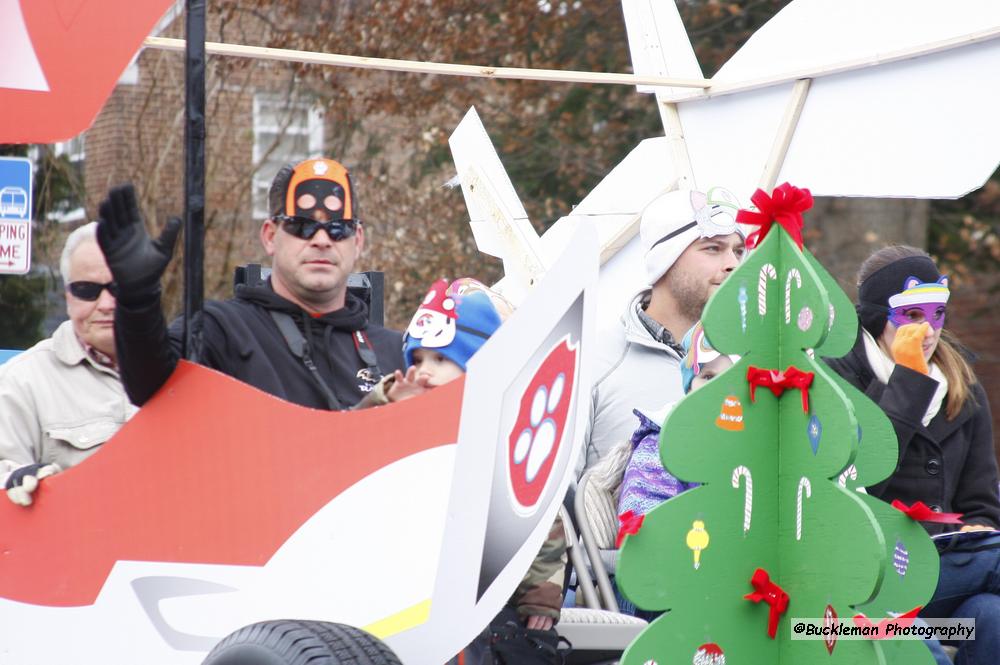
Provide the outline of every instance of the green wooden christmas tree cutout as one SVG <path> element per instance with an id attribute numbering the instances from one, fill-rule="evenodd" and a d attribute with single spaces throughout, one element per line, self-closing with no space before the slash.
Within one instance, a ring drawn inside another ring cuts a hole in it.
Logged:
<path id="1" fill-rule="evenodd" d="M 661 432 L 663 466 L 680 479 L 703 483 L 651 510 L 638 532 L 624 539 L 616 578 L 624 594 L 643 609 L 667 611 L 640 634 L 623 656 L 624 665 L 834 663 L 934 663 L 925 644 L 918 642 L 792 640 L 791 618 L 850 617 L 863 613 L 875 622 L 926 604 L 936 585 L 938 558 L 932 542 L 920 525 L 882 501 L 857 491 L 857 487 L 877 483 L 894 470 L 898 447 L 892 426 L 878 407 L 826 367 L 820 356 L 843 356 L 855 343 L 858 322 L 852 305 L 827 272 L 801 244 L 799 212 L 812 203 L 808 193 L 783 184 L 772 200 L 758 192 L 753 201 L 778 222 L 708 302 L 703 319 L 706 334 L 717 351 L 742 356 L 734 366 L 681 401 L 668 415 Z"/>

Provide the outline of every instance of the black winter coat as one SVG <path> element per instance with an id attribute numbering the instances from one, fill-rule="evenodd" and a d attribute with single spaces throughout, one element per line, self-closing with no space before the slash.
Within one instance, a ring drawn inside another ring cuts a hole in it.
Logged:
<path id="1" fill-rule="evenodd" d="M 205 302 L 199 362 L 278 397 L 303 406 L 322 409 L 330 408 L 322 387 L 303 361 L 293 354 L 269 312 L 275 310 L 289 314 L 307 341 L 317 370 L 336 397 L 340 408 L 348 408 L 358 402 L 379 380 L 362 360 L 354 340 L 355 331 L 363 331 L 375 353 L 379 372 L 385 375 L 404 368 L 401 333 L 369 324 L 366 303 L 348 292 L 344 308 L 315 318 L 293 303 L 275 294 L 269 285 L 255 287 L 239 285 L 232 300 Z M 168 331 L 158 299 L 146 307 L 131 309 L 120 303 L 115 312 L 116 343 L 121 376 L 130 400 L 141 406 L 166 382 L 182 354 L 183 319 L 174 320 Z"/>
<path id="2" fill-rule="evenodd" d="M 908 505 L 920 500 L 937 512 L 962 512 L 964 524 L 977 524 L 1000 528 L 1000 499 L 998 495 L 998 471 L 994 448 L 991 413 L 985 392 L 979 382 L 971 387 L 971 396 L 956 419 L 948 420 L 945 412 L 947 401 L 926 427 L 921 422 L 938 384 L 928 376 L 899 365 L 894 368 L 887 385 L 876 379 L 867 358 L 861 335 L 850 353 L 839 359 L 823 359 L 837 372 L 881 407 L 893 424 L 898 440 L 899 458 L 895 472 L 886 480 L 867 489 L 869 493 L 888 502 L 898 499 Z M 931 534 L 954 530 L 956 525 L 922 523 Z"/>

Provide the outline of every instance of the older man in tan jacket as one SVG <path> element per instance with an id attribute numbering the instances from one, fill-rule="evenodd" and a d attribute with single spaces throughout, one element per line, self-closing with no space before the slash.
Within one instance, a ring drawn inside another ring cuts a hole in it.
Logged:
<path id="1" fill-rule="evenodd" d="M 119 429 L 137 410 L 127 399 L 117 371 L 114 331 L 115 289 L 110 271 L 96 241 L 96 223 L 89 223 L 68 236 L 59 266 L 66 286 L 68 321 L 61 324 L 51 338 L 44 340 L 0 366 L 0 479 L 11 501 L 23 506 L 30 505 L 40 480 L 79 463 L 91 455 Z"/>

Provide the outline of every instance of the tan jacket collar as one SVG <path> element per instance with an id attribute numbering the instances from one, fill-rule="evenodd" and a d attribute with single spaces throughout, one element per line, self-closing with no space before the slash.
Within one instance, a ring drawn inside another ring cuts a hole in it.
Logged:
<path id="1" fill-rule="evenodd" d="M 118 378 L 118 372 L 97 362 L 88 355 L 84 346 L 76 335 L 71 321 L 64 321 L 52 335 L 53 348 L 58 359 L 67 365 L 71 366 L 86 362 L 98 370 L 106 372 Z"/>

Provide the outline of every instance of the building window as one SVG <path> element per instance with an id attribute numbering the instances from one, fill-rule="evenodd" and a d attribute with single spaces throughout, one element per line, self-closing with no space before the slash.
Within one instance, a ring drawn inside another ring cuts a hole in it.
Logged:
<path id="1" fill-rule="evenodd" d="M 254 133 L 253 160 L 257 167 L 253 180 L 253 201 L 254 217 L 260 221 L 268 216 L 268 192 L 273 178 L 283 165 L 320 155 L 323 148 L 323 131 L 322 112 L 309 100 L 291 100 L 285 97 L 259 94 L 254 96 Z"/>
<path id="2" fill-rule="evenodd" d="M 36 213 L 44 216 L 45 220 L 60 223 L 69 223 L 83 221 L 87 218 L 84 204 L 85 134 L 81 134 L 71 140 L 44 145 L 31 145 L 28 150 L 28 157 L 32 161 L 36 179 L 45 184 L 40 188 L 43 193 L 41 200 L 35 200 Z"/>
<path id="3" fill-rule="evenodd" d="M 51 145 L 55 156 L 59 156 L 66 155 L 70 163 L 77 164 L 81 164 L 85 159 L 85 145 L 84 134 L 82 133 L 76 137 L 64 142 L 58 142 Z"/>

